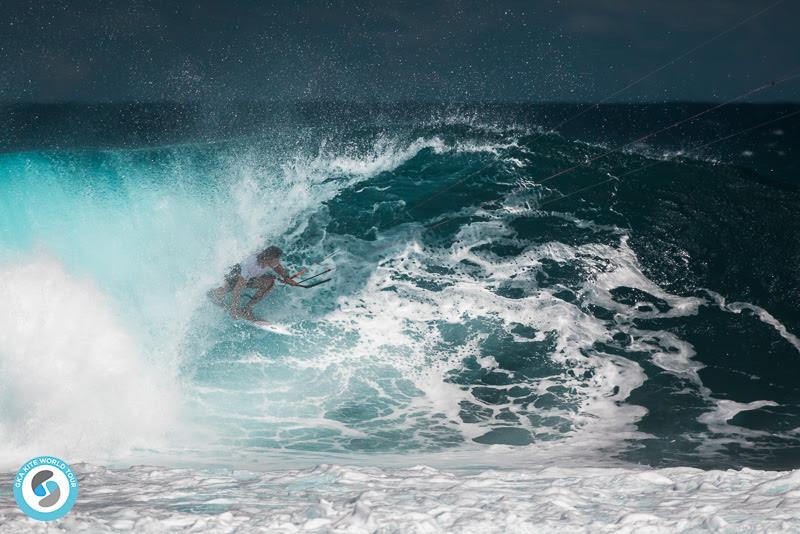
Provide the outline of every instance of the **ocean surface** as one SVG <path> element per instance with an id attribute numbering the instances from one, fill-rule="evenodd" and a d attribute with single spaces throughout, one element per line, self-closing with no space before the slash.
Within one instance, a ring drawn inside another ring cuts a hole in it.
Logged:
<path id="1" fill-rule="evenodd" d="M 236 104 L 219 108 L 176 105 L 19 105 L 0 108 L 0 481 L 0 531 L 41 531 L 14 506 L 10 482 L 17 467 L 35 454 L 53 454 L 74 465 L 82 490 L 74 510 L 51 529 L 101 531 L 531 532 L 544 530 L 631 532 L 650 530 L 797 531 L 800 527 L 800 174 L 800 105 L 729 105 L 706 113 L 714 104 L 612 105 L 447 105 Z M 266 332 L 233 320 L 205 296 L 239 260 L 271 243 L 282 247 L 289 271 L 330 269 L 331 281 L 310 290 L 279 285 L 255 310 L 262 319 L 291 328 L 293 337 Z"/>

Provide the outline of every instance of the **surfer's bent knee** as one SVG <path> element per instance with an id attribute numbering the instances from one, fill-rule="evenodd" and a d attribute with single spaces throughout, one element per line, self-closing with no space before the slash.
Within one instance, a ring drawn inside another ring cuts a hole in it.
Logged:
<path id="1" fill-rule="evenodd" d="M 255 281 L 257 286 L 262 288 L 269 289 L 274 285 L 275 281 L 275 277 L 271 276 L 264 276 L 260 277 Z"/>

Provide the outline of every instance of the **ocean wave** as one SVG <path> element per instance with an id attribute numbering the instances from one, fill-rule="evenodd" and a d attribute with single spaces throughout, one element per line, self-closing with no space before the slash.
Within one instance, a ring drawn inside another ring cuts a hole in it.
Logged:
<path id="1" fill-rule="evenodd" d="M 718 267 L 702 263 L 730 252 L 702 230 L 750 197 L 727 165 L 686 165 L 681 156 L 666 157 L 663 174 L 616 182 L 612 191 L 589 189 L 615 169 L 635 166 L 641 154 L 616 153 L 611 164 L 585 165 L 546 187 L 518 188 L 586 160 L 585 145 L 539 132 L 534 122 L 453 113 L 419 122 L 360 124 L 353 130 L 325 127 L 286 131 L 231 143 L 146 149 L 4 154 L 0 159 L 0 269 L 15 283 L 0 285 L 0 295 L 13 304 L 1 310 L 14 327 L 5 331 L 0 363 L 21 374 L 29 345 L 67 366 L 85 356 L 39 344 L 45 338 L 86 353 L 88 376 L 74 379 L 88 388 L 103 377 L 92 351 L 106 331 L 117 334 L 120 365 L 158 385 L 143 400 L 127 382 L 118 385 L 126 407 L 152 398 L 166 406 L 163 418 L 144 428 L 133 422 L 129 440 L 112 438 L 126 433 L 109 414 L 99 414 L 98 442 L 120 454 L 151 446 L 197 458 L 303 451 L 372 454 L 521 449 L 534 458 L 582 459 L 597 466 L 620 461 L 715 466 L 729 462 L 780 464 L 771 457 L 797 440 L 792 384 L 769 366 L 796 361 L 795 318 L 779 298 L 793 288 L 764 284 L 766 293 L 736 290 L 747 285 L 750 259 L 733 258 L 731 289 L 705 282 L 701 275 Z M 269 242 L 283 247 L 287 266 L 315 273 L 330 267 L 330 282 L 308 291 L 279 286 L 255 312 L 292 330 L 295 336 L 276 336 L 233 321 L 204 297 L 232 265 Z M 42 408 L 32 393 L 3 385 L 6 405 L 22 402 L 1 424 L 12 429 Z M 708 204 L 708 217 L 691 226 L 681 216 L 688 189 Z M 74 460 L 103 461 L 99 452 L 70 438 L 63 443 Z M 2 450 L 25 451 L 26 430 L 0 443 Z M 558 205 L 544 204 L 551 187 L 578 193 Z M 52 326 L 60 314 L 87 321 L 62 331 Z M 23 323 L 13 323 L 17 306 L 34 306 Z M 35 280 L 52 279 L 58 290 L 41 294 Z M 70 407 L 66 390 L 54 391 Z M 83 311 L 71 302 L 91 302 Z M 26 268 L 40 277 L 24 278 Z"/>

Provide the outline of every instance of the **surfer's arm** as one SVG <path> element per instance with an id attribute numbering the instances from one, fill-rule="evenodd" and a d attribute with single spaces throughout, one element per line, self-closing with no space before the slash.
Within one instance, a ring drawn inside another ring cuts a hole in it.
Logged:
<path id="1" fill-rule="evenodd" d="M 230 306 L 231 314 L 234 318 L 238 317 L 240 310 L 240 301 L 241 293 L 246 284 L 246 281 L 243 277 L 239 276 L 235 285 L 232 292 L 232 297 Z"/>
<path id="2" fill-rule="evenodd" d="M 273 268 L 276 273 L 281 276 L 282 282 L 291 285 L 297 285 L 297 283 L 294 279 L 290 277 L 288 273 L 282 265 L 278 262 Z"/>

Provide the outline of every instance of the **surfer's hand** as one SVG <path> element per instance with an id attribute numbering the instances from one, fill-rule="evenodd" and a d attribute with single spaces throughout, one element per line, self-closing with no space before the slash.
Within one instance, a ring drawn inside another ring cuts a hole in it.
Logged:
<path id="1" fill-rule="evenodd" d="M 283 282 L 292 286 L 297 286 L 298 284 L 298 282 L 291 278 L 285 278 L 283 281 Z"/>

